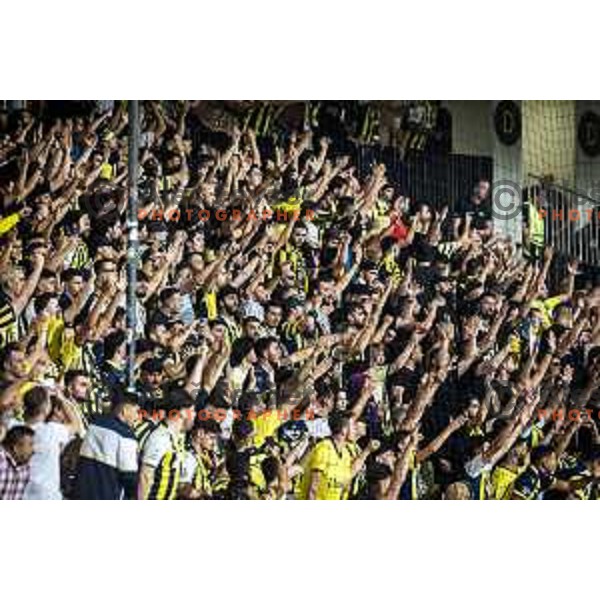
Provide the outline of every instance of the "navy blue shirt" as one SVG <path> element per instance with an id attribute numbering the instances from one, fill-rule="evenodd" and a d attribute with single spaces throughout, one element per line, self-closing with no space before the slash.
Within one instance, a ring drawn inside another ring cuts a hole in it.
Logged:
<path id="1" fill-rule="evenodd" d="M 90 426 L 82 443 L 75 486 L 75 498 L 80 499 L 134 499 L 136 495 L 138 474 L 138 444 L 134 432 L 126 423 L 115 417 L 102 415 L 96 418 Z"/>

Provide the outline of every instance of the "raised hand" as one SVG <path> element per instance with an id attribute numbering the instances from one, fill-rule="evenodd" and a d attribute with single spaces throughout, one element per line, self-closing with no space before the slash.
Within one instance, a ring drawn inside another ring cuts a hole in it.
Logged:
<path id="1" fill-rule="evenodd" d="M 379 440 L 375 439 L 371 439 L 369 442 L 368 446 L 368 450 L 371 454 L 372 453 L 376 451 L 380 448 L 381 445 Z"/>
<path id="2" fill-rule="evenodd" d="M 570 259 L 567 265 L 567 270 L 569 274 L 569 275 L 573 276 L 577 274 L 578 270 L 579 262 L 577 258 Z"/>
<path id="3" fill-rule="evenodd" d="M 465 425 L 469 420 L 469 418 L 467 413 L 466 411 L 462 413 L 455 417 L 451 417 L 450 419 L 450 423 L 454 428 L 459 429 Z"/>

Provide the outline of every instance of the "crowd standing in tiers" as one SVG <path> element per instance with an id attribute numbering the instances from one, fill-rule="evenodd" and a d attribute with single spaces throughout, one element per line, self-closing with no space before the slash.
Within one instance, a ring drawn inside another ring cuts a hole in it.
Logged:
<path id="1" fill-rule="evenodd" d="M 489 181 L 475 181 L 471 197 L 455 199 L 460 210 L 434 209 L 425 198 L 407 199 L 380 163 L 359 175 L 349 156 L 333 152 L 331 141 L 304 127 L 265 142 L 254 117 L 241 118 L 218 145 L 213 135 L 193 135 L 190 102 L 142 102 L 142 140 L 139 159 L 140 248 L 138 257 L 135 392 L 126 386 L 126 231 L 128 122 L 126 102 L 99 102 L 86 114 L 55 120 L 23 110 L 5 124 L 0 144 L 0 499 L 598 499 L 600 476 L 598 416 L 600 401 L 600 295 L 589 285 L 576 290 L 577 262 L 570 260 L 564 280 L 549 284 L 554 249 L 544 247 L 525 256 L 492 228 Z"/>

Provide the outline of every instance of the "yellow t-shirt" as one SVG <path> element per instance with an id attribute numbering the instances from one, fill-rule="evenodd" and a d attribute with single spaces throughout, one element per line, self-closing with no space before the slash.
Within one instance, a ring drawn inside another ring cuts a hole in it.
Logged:
<path id="1" fill-rule="evenodd" d="M 511 497 L 513 485 L 516 480 L 522 472 L 522 468 L 515 471 L 502 466 L 497 466 L 492 473 L 491 482 L 492 489 L 491 494 L 491 499 L 498 500 L 505 500 Z"/>
<path id="2" fill-rule="evenodd" d="M 254 446 L 258 448 L 264 444 L 266 438 L 273 436 L 281 424 L 281 420 L 277 410 L 270 410 L 256 415 L 255 418 L 250 417 L 251 420 L 254 426 L 254 431 L 253 442 Z"/>
<path id="3" fill-rule="evenodd" d="M 307 499 L 312 471 L 319 471 L 321 475 L 315 497 L 319 500 L 339 500 L 343 499 L 352 480 L 352 463 L 353 459 L 351 451 L 347 444 L 339 451 L 332 440 L 328 438 L 319 442 L 312 451 L 306 473 L 303 498 Z"/>
<path id="4" fill-rule="evenodd" d="M 109 180 L 109 181 L 113 179 L 114 175 L 113 166 L 109 163 L 103 163 L 101 167 L 100 176 L 101 179 Z"/>
<path id="5" fill-rule="evenodd" d="M 275 211 L 279 210 L 288 213 L 292 213 L 296 211 L 300 212 L 303 202 L 303 198 L 299 197 L 291 197 L 272 206 L 271 210 Z"/>
<path id="6" fill-rule="evenodd" d="M 206 292 L 204 298 L 207 311 L 207 317 L 209 320 L 213 320 L 217 318 L 218 314 L 217 305 L 217 300 L 216 293 L 213 291 L 209 292 Z"/>
<path id="7" fill-rule="evenodd" d="M 350 493 L 356 494 L 359 490 L 360 485 L 363 483 L 363 477 L 360 473 L 351 483 L 345 490 L 344 495 L 342 499 L 346 500 L 350 498 Z M 348 442 L 347 446 L 350 453 L 353 461 L 358 458 L 361 453 L 361 448 L 356 442 L 352 441 Z"/>
<path id="8" fill-rule="evenodd" d="M 74 334 L 71 331 L 68 335 L 63 328 L 62 341 L 60 351 L 59 361 L 64 372 L 74 369 L 84 369 L 83 352 L 83 348 L 76 343 Z"/>
<path id="9" fill-rule="evenodd" d="M 26 393 L 32 389 L 39 385 L 36 381 L 31 380 L 23 382 L 17 390 L 16 389 L 15 397 L 18 403 L 14 410 L 14 417 L 18 419 L 23 419 L 23 398 Z"/>
<path id="10" fill-rule="evenodd" d="M 2 235 L 13 229 L 19 222 L 21 219 L 20 213 L 16 213 L 0 219 L 0 235 Z"/>
<path id="11" fill-rule="evenodd" d="M 266 455 L 262 453 L 253 454 L 250 459 L 249 470 L 250 483 L 257 489 L 259 493 L 264 493 L 268 487 L 262 470 L 262 463 L 266 456 Z"/>
<path id="12" fill-rule="evenodd" d="M 370 215 L 373 221 L 372 232 L 380 232 L 384 230 L 390 226 L 391 220 L 388 214 L 389 212 L 389 208 L 386 202 L 378 200 L 372 210 Z"/>
<path id="13" fill-rule="evenodd" d="M 403 280 L 403 275 L 401 270 L 393 254 L 394 253 L 387 252 L 380 261 L 379 264 L 391 278 L 395 283 L 399 283 Z"/>
<path id="14" fill-rule="evenodd" d="M 55 363 L 59 361 L 61 356 L 64 327 L 64 322 L 61 316 L 54 316 L 49 320 L 48 325 L 47 343 L 49 356 Z"/>
<path id="15" fill-rule="evenodd" d="M 551 327 L 554 323 L 553 314 L 555 310 L 564 300 L 564 296 L 559 295 L 542 300 L 533 300 L 530 305 L 531 308 L 541 313 L 541 325 L 531 330 L 536 337 L 541 337 L 542 331 Z M 510 351 L 516 358 L 520 357 L 523 345 L 523 341 L 519 335 L 512 334 L 510 338 Z"/>

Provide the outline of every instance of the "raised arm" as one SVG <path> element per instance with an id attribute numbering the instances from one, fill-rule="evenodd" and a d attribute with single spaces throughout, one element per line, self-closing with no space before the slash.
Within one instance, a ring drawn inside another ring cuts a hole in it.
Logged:
<path id="1" fill-rule="evenodd" d="M 360 418 L 364 410 L 367 403 L 372 396 L 374 389 L 373 383 L 369 377 L 367 377 L 364 382 L 361 391 L 357 400 L 351 410 L 350 415 L 351 420 L 356 421 Z"/>
<path id="2" fill-rule="evenodd" d="M 33 270 L 25 282 L 20 293 L 16 298 L 12 298 L 13 307 L 17 315 L 20 315 L 24 311 L 35 291 L 44 266 L 46 254 L 46 248 L 39 248 L 34 251 L 32 258 Z"/>
<path id="3" fill-rule="evenodd" d="M 352 267 L 335 283 L 334 292 L 338 297 L 343 292 L 356 275 L 359 269 L 363 254 L 362 247 L 359 243 L 354 246 L 354 257 Z"/>
<path id="4" fill-rule="evenodd" d="M 74 406 L 72 402 L 66 398 L 58 386 L 53 390 L 60 404 L 66 419 L 65 425 L 73 435 L 76 435 L 82 437 L 85 433 L 85 425 L 81 415 L 76 406 Z"/>
<path id="5" fill-rule="evenodd" d="M 416 460 L 420 463 L 426 460 L 440 449 L 444 445 L 451 435 L 465 425 L 468 419 L 467 415 L 461 413 L 457 418 L 451 419 L 448 425 L 426 446 L 422 449 L 416 452 Z"/>
<path id="6" fill-rule="evenodd" d="M 379 499 L 388 500 L 396 500 L 405 481 L 409 470 L 411 457 L 414 455 L 418 441 L 418 433 L 416 430 L 408 437 L 403 445 L 399 449 L 400 451 L 395 463 L 390 483 L 387 489 Z"/>
<path id="7" fill-rule="evenodd" d="M 518 410 L 509 422 L 492 441 L 487 449 L 483 454 L 483 458 L 484 462 L 491 466 L 495 465 L 506 453 L 516 440 L 522 431 L 525 425 L 531 418 L 540 400 L 539 395 L 537 397 L 532 391 L 526 391 L 523 397 L 525 401 L 523 406 L 519 412 Z"/>
<path id="8" fill-rule="evenodd" d="M 200 390 L 208 355 L 208 346 L 204 345 L 197 356 L 192 370 L 189 376 L 187 377 L 184 389 L 189 393 L 193 395 Z"/>
<path id="9" fill-rule="evenodd" d="M 365 462 L 369 455 L 377 450 L 380 446 L 380 442 L 375 439 L 371 439 L 367 445 L 356 458 L 352 461 L 352 476 L 353 478 L 357 476 L 364 466 Z"/>
<path id="10" fill-rule="evenodd" d="M 388 373 L 390 375 L 398 371 L 403 368 L 411 356 L 418 344 L 421 336 L 415 331 L 414 331 L 407 343 L 404 349 L 398 356 L 390 366 Z"/>
<path id="11" fill-rule="evenodd" d="M 426 374 L 422 382 L 418 388 L 415 398 L 409 407 L 406 415 L 399 427 L 402 431 L 413 431 L 417 426 L 426 408 L 431 402 L 439 386 L 439 382 L 433 374 Z"/>

